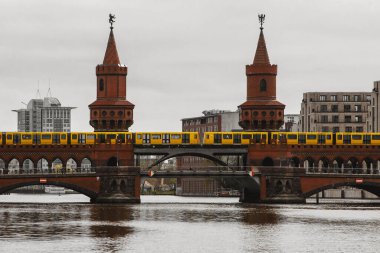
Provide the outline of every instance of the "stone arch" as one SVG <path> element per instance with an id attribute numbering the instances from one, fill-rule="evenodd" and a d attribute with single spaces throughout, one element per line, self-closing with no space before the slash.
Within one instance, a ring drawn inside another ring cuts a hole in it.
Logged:
<path id="1" fill-rule="evenodd" d="M 110 186 L 112 186 L 110 188 L 111 192 L 117 192 L 118 190 L 117 183 L 115 179 L 113 179 Z"/>
<path id="2" fill-rule="evenodd" d="M 22 169 L 24 173 L 29 174 L 33 173 L 34 171 L 34 164 L 32 160 L 28 158 L 23 161 Z"/>
<path id="3" fill-rule="evenodd" d="M 120 185 L 120 191 L 124 193 L 127 193 L 127 188 L 125 180 L 121 180 Z"/>
<path id="4" fill-rule="evenodd" d="M 107 166 L 111 166 L 113 167 L 118 166 L 118 160 L 117 158 L 113 156 L 114 157 L 110 157 L 107 162 Z"/>
<path id="5" fill-rule="evenodd" d="M 275 193 L 278 194 L 282 193 L 283 191 L 283 184 L 281 180 L 277 180 L 277 182 L 275 184 Z"/>
<path id="6" fill-rule="evenodd" d="M 267 157 L 263 159 L 262 166 L 274 166 L 274 162 L 272 158 L 271 157 Z"/>
<path id="7" fill-rule="evenodd" d="M 348 161 L 347 162 L 347 168 L 348 168 L 347 172 L 349 173 L 360 174 L 361 172 L 361 168 L 359 167 L 361 167 L 359 163 L 359 160 L 355 157 L 350 157 Z"/>
<path id="8" fill-rule="evenodd" d="M 314 171 L 315 163 L 313 158 L 309 157 L 305 158 L 305 159 L 303 163 L 304 168 L 305 168 L 309 171 Z"/>
<path id="9" fill-rule="evenodd" d="M 4 174 L 5 167 L 5 163 L 3 159 L 0 158 L 0 174 Z"/>
<path id="10" fill-rule="evenodd" d="M 336 183 L 324 185 L 310 191 L 306 192 L 305 191 L 302 195 L 306 198 L 307 198 L 324 190 L 340 188 L 341 187 L 347 186 L 359 189 L 365 190 L 376 195 L 380 198 L 380 183 L 366 182 L 360 183 L 362 184 L 357 184 L 354 182 L 338 182 L 340 183 Z"/>
<path id="11" fill-rule="evenodd" d="M 81 170 L 81 172 L 89 172 L 91 171 L 92 163 L 90 159 L 88 158 L 83 158 L 81 162 L 80 168 Z"/>
<path id="12" fill-rule="evenodd" d="M 69 158 L 66 163 L 66 172 L 68 173 L 72 173 L 77 171 L 77 166 L 78 168 L 76 160 L 72 158 Z"/>
<path id="13" fill-rule="evenodd" d="M 290 193 L 292 193 L 292 185 L 290 181 L 291 180 L 286 180 L 285 187 L 285 192 L 289 194 Z"/>
<path id="14" fill-rule="evenodd" d="M 364 160 L 363 158 L 362 164 L 362 168 L 364 172 L 364 173 L 371 174 L 373 173 L 374 163 L 374 162 L 371 158 L 367 157 Z"/>
<path id="15" fill-rule="evenodd" d="M 42 158 L 38 160 L 37 165 L 37 172 L 43 173 L 47 173 L 49 170 L 49 165 L 47 159 L 43 158 Z"/>
<path id="16" fill-rule="evenodd" d="M 14 158 L 10 160 L 8 164 L 8 173 L 11 174 L 19 174 L 20 170 L 20 164 L 18 160 L 19 159 Z"/>
<path id="17" fill-rule="evenodd" d="M 299 158 L 294 156 L 295 157 L 290 158 L 289 161 L 289 166 L 292 167 L 299 167 L 300 165 L 300 160 Z"/>
<path id="18" fill-rule="evenodd" d="M 59 158 L 55 158 L 52 163 L 51 168 L 52 172 L 55 173 L 62 173 L 64 172 L 64 168 L 62 160 Z"/>

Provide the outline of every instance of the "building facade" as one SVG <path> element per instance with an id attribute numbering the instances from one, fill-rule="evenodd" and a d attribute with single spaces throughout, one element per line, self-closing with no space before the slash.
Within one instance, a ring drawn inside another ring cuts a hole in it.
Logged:
<path id="1" fill-rule="evenodd" d="M 202 112 L 203 116 L 194 117 L 190 118 L 186 118 L 182 119 L 182 131 L 187 132 L 198 132 L 200 136 L 201 141 L 203 140 L 203 136 L 204 132 L 229 131 L 237 130 L 241 130 L 241 129 L 238 123 L 239 119 L 239 111 L 234 111 L 236 112 L 225 110 L 208 110 Z"/>
<path id="2" fill-rule="evenodd" d="M 63 107 L 58 99 L 53 97 L 46 97 L 43 99 L 31 99 L 27 105 L 27 109 L 12 110 L 17 112 L 17 128 L 19 132 L 71 132 L 71 110 L 76 107 Z"/>
<path id="3" fill-rule="evenodd" d="M 380 132 L 380 127 L 379 102 L 380 81 L 375 81 L 374 83 L 374 87 L 371 93 L 371 98 L 368 107 L 367 128 L 369 132 Z"/>
<path id="4" fill-rule="evenodd" d="M 298 114 L 285 114 L 284 117 L 284 123 L 281 129 L 287 132 L 299 132 L 299 123 L 300 115 Z"/>
<path id="5" fill-rule="evenodd" d="M 301 104 L 300 121 L 300 132 L 365 132 L 369 131 L 367 126 L 368 110 L 373 94 L 370 92 L 308 92 L 303 94 L 303 99 Z"/>

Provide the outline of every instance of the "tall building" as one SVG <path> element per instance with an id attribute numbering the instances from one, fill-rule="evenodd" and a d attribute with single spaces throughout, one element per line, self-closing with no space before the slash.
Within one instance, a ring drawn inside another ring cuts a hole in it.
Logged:
<path id="1" fill-rule="evenodd" d="M 371 93 L 371 97 L 368 107 L 368 109 L 367 128 L 369 132 L 380 132 L 380 113 L 379 109 L 380 105 L 379 102 L 380 102 L 379 98 L 380 86 L 380 81 L 375 81 L 374 83 L 374 87 Z"/>
<path id="2" fill-rule="evenodd" d="M 276 87 L 277 65 L 271 65 L 268 54 L 262 26 L 265 15 L 258 15 L 261 23 L 259 38 L 253 64 L 246 66 L 247 86 L 247 101 L 239 106 L 239 125 L 245 130 L 278 130 L 283 124 L 284 111 L 285 105 L 276 100 Z"/>
<path id="3" fill-rule="evenodd" d="M 60 102 L 57 98 L 51 97 L 46 97 L 43 99 L 31 99 L 27 105 L 27 109 L 12 110 L 17 112 L 18 118 L 18 122 L 17 127 L 18 131 L 23 132 L 71 132 L 71 110 L 76 107 L 62 107 Z"/>
<path id="4" fill-rule="evenodd" d="M 299 130 L 299 123 L 300 115 L 298 114 L 285 114 L 284 117 L 284 123 L 281 129 L 287 132 L 298 132 Z"/>
<path id="5" fill-rule="evenodd" d="M 90 113 L 90 124 L 94 129 L 94 131 L 128 131 L 128 129 L 133 123 L 133 113 L 134 105 L 126 100 L 126 79 L 128 71 L 127 66 L 120 63 L 112 26 L 113 21 L 110 17 L 111 28 L 103 63 L 96 67 L 97 85 L 97 96 L 96 101 L 89 105 Z"/>
<path id="6" fill-rule="evenodd" d="M 303 98 L 301 106 L 300 131 L 305 132 L 368 132 L 367 124 L 368 108 L 370 104 L 372 96 L 371 92 L 308 92 L 303 94 Z"/>
<path id="7" fill-rule="evenodd" d="M 187 132 L 185 131 L 192 132 L 198 132 L 202 141 L 204 132 L 219 131 L 228 131 L 237 130 L 241 129 L 238 123 L 239 119 L 239 112 L 234 110 L 234 112 L 226 110 L 207 110 L 202 112 L 203 116 L 194 117 L 190 118 L 186 118 L 182 119 L 182 131 Z"/>

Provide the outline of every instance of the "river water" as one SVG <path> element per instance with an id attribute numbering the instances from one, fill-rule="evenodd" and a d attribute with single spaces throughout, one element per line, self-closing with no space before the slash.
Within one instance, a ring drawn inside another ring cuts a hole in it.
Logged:
<path id="1" fill-rule="evenodd" d="M 89 199 L 81 194 L 55 195 L 42 194 L 38 195 L 12 194 L 10 195 L 0 195 L 0 252 L 155 252 L 175 253 L 182 252 L 335 252 L 380 252 L 380 205 L 371 203 L 347 204 L 263 205 L 239 203 L 237 198 L 201 198 L 166 196 L 142 196 L 142 205 L 107 205 L 89 204 Z"/>

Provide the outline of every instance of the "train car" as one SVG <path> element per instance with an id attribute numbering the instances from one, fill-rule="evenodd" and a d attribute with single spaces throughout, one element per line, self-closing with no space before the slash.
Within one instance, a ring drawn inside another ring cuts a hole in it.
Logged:
<path id="1" fill-rule="evenodd" d="M 199 144 L 199 136 L 198 132 L 137 132 L 133 134 L 133 140 L 135 144 L 140 145 L 172 145 L 189 144 L 187 145 L 195 144 Z"/>
<path id="2" fill-rule="evenodd" d="M 240 144 L 246 145 L 254 143 L 257 143 L 266 144 L 268 140 L 268 133 L 266 132 L 204 132 L 203 144 L 208 145 L 220 144 L 225 145 L 242 145 Z"/>
<path id="3" fill-rule="evenodd" d="M 350 133 L 349 133 L 340 132 L 336 133 L 336 145 L 380 145 L 380 133 L 354 133 L 350 132 Z"/>
<path id="4" fill-rule="evenodd" d="M 97 132 L 95 133 L 91 133 L 94 134 L 95 135 L 95 139 L 91 140 L 92 136 L 89 135 L 90 133 L 87 133 L 87 141 L 86 144 L 101 143 L 115 144 L 117 143 L 121 144 L 132 143 L 132 133 L 128 132 Z M 90 138 L 89 140 L 88 138 L 89 136 Z"/>
<path id="5" fill-rule="evenodd" d="M 277 144 L 279 143 L 293 145 L 297 145 L 301 144 L 306 145 L 332 145 L 333 143 L 333 133 L 329 132 L 272 132 L 271 131 L 270 136 L 271 134 L 270 143 Z"/>

